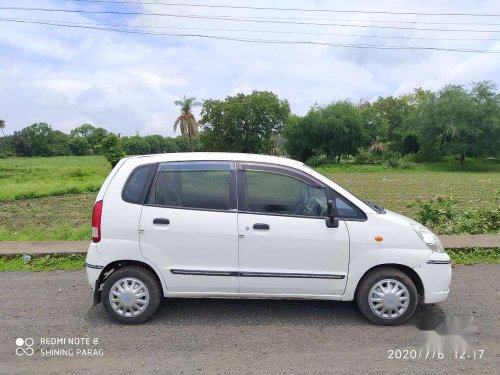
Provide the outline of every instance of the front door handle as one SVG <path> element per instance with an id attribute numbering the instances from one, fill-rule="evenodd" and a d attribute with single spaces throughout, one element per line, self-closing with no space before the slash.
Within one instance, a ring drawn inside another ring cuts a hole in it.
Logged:
<path id="1" fill-rule="evenodd" d="M 153 224 L 165 225 L 169 225 L 170 223 L 169 219 L 163 218 L 156 218 L 153 220 Z"/>
<path id="2" fill-rule="evenodd" d="M 269 230 L 270 228 L 271 227 L 267 224 L 263 223 L 256 223 L 253 225 L 253 229 L 260 230 Z"/>

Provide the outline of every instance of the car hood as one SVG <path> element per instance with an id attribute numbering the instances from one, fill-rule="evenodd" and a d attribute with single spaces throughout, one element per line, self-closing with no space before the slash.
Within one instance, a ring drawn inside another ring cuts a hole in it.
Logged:
<path id="1" fill-rule="evenodd" d="M 414 220 L 405 216 L 389 210 L 386 210 L 386 211 L 385 215 L 389 215 L 387 216 L 394 221 L 405 222 L 403 223 L 413 224 L 417 224 L 421 225 L 421 224 Z"/>

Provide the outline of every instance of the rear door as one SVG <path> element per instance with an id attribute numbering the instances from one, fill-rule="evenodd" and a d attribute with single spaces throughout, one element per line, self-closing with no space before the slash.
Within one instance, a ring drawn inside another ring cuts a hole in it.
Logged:
<path id="1" fill-rule="evenodd" d="M 238 175 L 238 198 L 239 212 L 238 217 L 239 249 L 239 289 L 241 293 L 249 293 L 263 295 L 316 295 L 341 296 L 345 290 L 349 258 L 349 236 L 345 222 L 340 220 L 338 228 L 328 228 L 325 220 L 328 195 L 326 187 L 299 171 L 285 167 L 261 164 L 249 164 L 241 163 Z"/>
<path id="2" fill-rule="evenodd" d="M 238 249 L 235 177 L 233 162 L 220 162 L 190 161 L 161 163 L 150 191 L 148 201 L 143 208 L 140 221 L 140 240 L 142 254 L 160 268 L 165 279 L 167 288 L 170 292 L 187 293 L 212 293 L 217 292 L 238 293 Z"/>

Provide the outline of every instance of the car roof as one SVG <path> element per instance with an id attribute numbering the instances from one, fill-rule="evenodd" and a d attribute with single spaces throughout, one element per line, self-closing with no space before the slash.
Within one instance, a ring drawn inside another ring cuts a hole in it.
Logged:
<path id="1" fill-rule="evenodd" d="M 238 161 L 257 162 L 278 164 L 286 166 L 299 167 L 304 165 L 303 163 L 292 159 L 281 157 L 257 154 L 239 153 L 209 152 L 191 152 L 187 153 L 169 153 L 146 155 L 128 157 L 127 159 L 134 159 L 141 162 L 147 163 L 154 162 L 181 161 Z M 138 159 L 144 159 L 142 160 L 137 160 Z"/>

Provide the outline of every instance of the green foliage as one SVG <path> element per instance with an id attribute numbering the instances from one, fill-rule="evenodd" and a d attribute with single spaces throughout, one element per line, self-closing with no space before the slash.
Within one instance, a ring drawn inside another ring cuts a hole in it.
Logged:
<path id="1" fill-rule="evenodd" d="M 329 161 L 326 155 L 318 153 L 319 154 L 315 154 L 309 158 L 306 162 L 307 165 L 311 167 L 317 167 L 321 165 L 327 164 Z"/>
<path id="2" fill-rule="evenodd" d="M 325 106 L 318 106 L 314 107 L 303 117 L 292 117 L 287 123 L 284 131 L 284 135 L 286 140 L 285 146 L 288 153 L 291 157 L 305 162 L 311 158 L 314 154 L 322 154 L 326 155 L 326 160 L 331 160 L 336 157 L 339 161 L 342 155 L 350 155 L 355 154 L 357 149 L 362 144 L 362 118 L 357 107 L 350 102 L 346 101 L 341 101 Z"/>
<path id="3" fill-rule="evenodd" d="M 11 271 L 20 271 L 33 272 L 44 271 L 67 270 L 78 270 L 83 268 L 85 263 L 85 255 L 77 254 L 70 254 L 66 255 L 33 255 L 30 263 L 26 264 L 21 255 L 10 257 L 0 256 L 0 272 Z"/>
<path id="4" fill-rule="evenodd" d="M 162 139 L 162 152 L 170 153 L 179 152 L 179 148 L 178 143 L 175 138 L 166 137 Z"/>
<path id="5" fill-rule="evenodd" d="M 144 137 L 141 137 L 138 135 L 130 137 L 122 137 L 120 140 L 122 146 L 124 150 L 127 155 L 140 155 L 149 154 L 151 149 L 150 144 L 146 141 Z"/>
<path id="6" fill-rule="evenodd" d="M 72 136 L 69 141 L 69 145 L 68 145 L 72 155 L 80 156 L 89 155 L 91 150 L 91 148 L 86 138 L 81 136 Z"/>
<path id="7" fill-rule="evenodd" d="M 380 107 L 379 109 L 380 104 L 376 105 L 380 101 L 380 97 L 379 100 L 373 104 L 365 102 L 358 105 L 362 122 L 362 146 L 366 147 L 375 141 L 387 139 L 389 119 L 388 116 L 381 112 Z"/>
<path id="8" fill-rule="evenodd" d="M 379 97 L 373 104 L 375 118 L 379 118 L 386 122 L 387 126 L 387 134 L 380 134 L 382 139 L 384 139 L 390 142 L 393 150 L 401 152 L 402 151 L 402 140 L 404 132 L 403 126 L 403 122 L 413 108 L 410 103 L 410 99 L 408 96 L 394 97 L 390 96 L 385 98 Z"/>
<path id="9" fill-rule="evenodd" d="M 106 137 L 101 144 L 101 148 L 102 152 L 110 164 L 114 168 L 119 161 L 124 157 L 125 157 L 125 153 L 118 137 L 110 132 Z"/>
<path id="10" fill-rule="evenodd" d="M 355 164 L 376 164 L 380 162 L 378 155 L 377 155 L 368 149 L 362 148 L 360 148 L 354 159 Z"/>
<path id="11" fill-rule="evenodd" d="M 15 156 L 15 151 L 13 141 L 13 136 L 11 135 L 9 136 L 5 136 L 0 138 L 0 159 L 3 159 L 9 157 Z"/>
<path id="12" fill-rule="evenodd" d="M 164 152 L 164 138 L 160 135 L 149 135 L 144 137 L 144 141 L 148 144 L 148 151 L 151 153 L 156 154 Z"/>
<path id="13" fill-rule="evenodd" d="M 214 151 L 260 153 L 270 154 L 273 148 L 272 135 L 280 133 L 290 112 L 289 103 L 285 100 L 280 100 L 273 92 L 259 91 L 254 91 L 250 95 L 240 94 L 229 96 L 224 100 L 207 100 L 203 103 L 200 122 L 204 128 L 202 143 L 204 151 Z"/>
<path id="14" fill-rule="evenodd" d="M 69 155 L 69 136 L 59 131 L 55 131 L 46 123 L 36 123 L 19 131 L 14 132 L 13 139 L 13 144 L 15 149 L 16 155 L 25 156 L 58 156 Z"/>
<path id="15" fill-rule="evenodd" d="M 177 150 L 173 152 L 189 152 L 193 151 L 197 152 L 202 150 L 201 140 L 201 136 L 197 136 L 190 139 L 188 135 L 182 135 L 175 138 L 173 138 L 173 139 L 176 149 Z"/>
<path id="16" fill-rule="evenodd" d="M 84 138 L 88 146 L 87 153 L 82 155 L 95 154 L 99 154 L 100 150 L 99 145 L 108 134 L 108 131 L 102 128 L 97 128 L 90 124 L 86 123 L 74 129 L 70 133 L 70 137 L 75 138 Z"/>
<path id="17" fill-rule="evenodd" d="M 445 198 L 439 197 L 435 200 L 431 200 L 424 202 L 419 201 L 419 209 L 417 213 L 417 221 L 429 226 L 438 232 L 446 234 L 457 233 L 475 234 L 488 233 L 496 233 L 500 232 L 500 207 L 497 205 L 487 208 L 480 208 L 472 207 L 465 209 L 459 207 L 459 203 L 455 198 L 451 197 Z"/>
<path id="18" fill-rule="evenodd" d="M 415 108 L 405 121 L 405 125 L 417 135 L 421 145 L 420 160 L 427 161 L 438 160 L 441 155 L 449 153 L 458 155 L 460 163 L 465 163 L 465 156 L 498 156 L 500 152 L 500 95 L 495 92 L 495 86 L 490 82 L 475 83 L 470 90 L 458 85 L 448 85 L 436 93 L 428 93 L 418 99 Z"/>
<path id="19" fill-rule="evenodd" d="M 374 151 L 373 146 L 368 149 L 359 149 L 357 154 L 354 159 L 355 164 L 384 164 L 390 168 L 407 169 L 412 169 L 416 167 L 412 160 L 414 156 L 410 155 L 401 156 L 398 152 L 391 150 L 388 146 L 384 146 L 380 151 Z"/>

